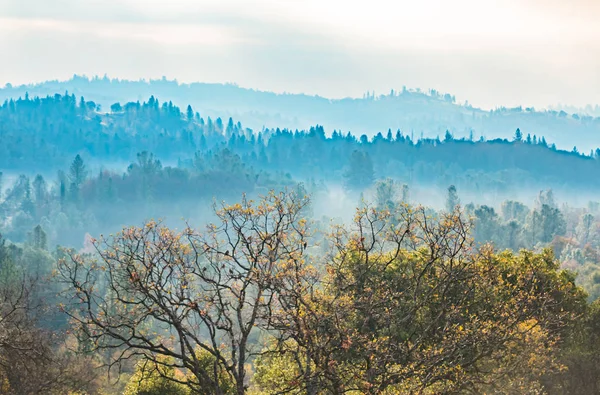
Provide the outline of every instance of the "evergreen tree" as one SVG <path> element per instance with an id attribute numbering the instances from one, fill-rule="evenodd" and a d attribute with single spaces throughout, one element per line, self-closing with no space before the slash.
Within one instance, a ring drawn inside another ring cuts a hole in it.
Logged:
<path id="1" fill-rule="evenodd" d="M 594 217 L 591 213 L 586 213 L 581 216 L 580 221 L 577 228 L 577 233 L 579 241 L 582 245 L 586 245 L 590 241 L 590 237 L 592 233 L 592 227 L 594 223 Z"/>
<path id="2" fill-rule="evenodd" d="M 189 106 L 188 104 L 187 108 L 186 113 L 188 121 L 193 121 L 194 117 L 194 112 L 190 104 Z"/>
<path id="3" fill-rule="evenodd" d="M 66 200 L 66 186 L 64 181 L 62 180 L 61 179 L 59 189 L 60 189 L 59 193 L 60 197 L 60 203 L 62 208 L 64 209 L 64 207 Z"/>
<path id="4" fill-rule="evenodd" d="M 356 150 L 352 154 L 349 161 L 348 167 L 344 174 L 345 186 L 348 190 L 357 192 L 362 191 L 372 185 L 374 178 L 374 174 L 373 163 L 368 153 Z"/>
<path id="5" fill-rule="evenodd" d="M 454 211 L 460 204 L 460 200 L 458 196 L 456 187 L 452 184 L 447 190 L 446 207 L 446 211 L 449 213 Z"/>
<path id="6" fill-rule="evenodd" d="M 87 176 L 87 172 L 86 167 L 80 155 L 77 154 L 70 167 L 69 177 L 70 183 L 74 184 L 75 188 L 79 188 L 85 180 Z"/>
<path id="7" fill-rule="evenodd" d="M 514 138 L 513 140 L 518 142 L 522 141 L 523 137 L 522 133 L 519 128 L 517 128 L 515 133 Z"/>
<path id="8" fill-rule="evenodd" d="M 112 104 L 110 108 L 112 113 L 118 113 L 122 111 L 122 107 L 120 103 L 117 102 L 117 103 Z"/>
<path id="9" fill-rule="evenodd" d="M 47 186 L 45 181 L 42 175 L 38 174 L 34 180 L 33 184 L 35 200 L 37 205 L 43 204 L 47 197 Z"/>
<path id="10" fill-rule="evenodd" d="M 47 250 L 47 236 L 46 234 L 40 225 L 38 225 L 34 228 L 33 235 L 33 244 L 34 248 L 45 250 Z"/>
<path id="11" fill-rule="evenodd" d="M 401 199 L 402 203 L 407 204 L 409 204 L 410 200 L 410 190 L 408 185 L 407 184 L 403 184 L 402 186 L 401 195 Z"/>
<path id="12" fill-rule="evenodd" d="M 388 210 L 393 211 L 396 206 L 398 192 L 396 184 L 394 180 L 389 178 L 384 180 L 377 182 L 376 191 L 376 207 L 381 210 Z"/>
<path id="13" fill-rule="evenodd" d="M 446 129 L 444 140 L 445 142 L 449 142 L 453 140 L 453 137 L 451 133 L 447 130 Z"/>

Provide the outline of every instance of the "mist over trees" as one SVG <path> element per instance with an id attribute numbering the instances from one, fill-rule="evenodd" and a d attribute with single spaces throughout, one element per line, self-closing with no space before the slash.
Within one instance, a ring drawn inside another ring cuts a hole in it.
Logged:
<path id="1" fill-rule="evenodd" d="M 479 109 L 467 103 L 457 104 L 455 96 L 434 90 L 424 91 L 397 87 L 386 92 L 368 92 L 361 98 L 331 99 L 300 94 L 279 94 L 238 87 L 234 84 L 180 83 L 169 79 L 132 81 L 93 77 L 74 76 L 70 81 L 49 81 L 38 84 L 23 86 L 8 86 L 0 90 L 0 100 L 22 97 L 28 92 L 32 96 L 46 96 L 67 91 L 99 103 L 104 111 L 109 111 L 114 103 L 141 102 L 152 95 L 169 99 L 182 108 L 189 104 L 202 110 L 204 118 L 231 117 L 254 129 L 269 128 L 306 129 L 315 124 L 324 125 L 327 130 L 350 131 L 358 135 L 366 134 L 371 138 L 381 131 L 400 129 L 414 140 L 421 138 L 443 138 L 447 129 L 456 138 L 468 138 L 472 134 L 477 141 L 481 136 L 491 139 L 500 138 L 511 138 L 515 129 L 520 128 L 525 135 L 542 135 L 562 149 L 571 150 L 575 145 L 583 152 L 597 148 L 597 134 L 600 129 L 600 120 L 597 109 L 554 108 L 540 111 L 530 107 L 506 108 L 502 107 L 489 111 Z"/>
<path id="2" fill-rule="evenodd" d="M 69 369 L 78 369 L 91 362 L 104 369 L 94 369 L 82 391 L 95 394 L 101 388 L 132 394 L 152 393 L 269 394 L 284 392 L 305 393 L 463 393 L 497 391 L 508 393 L 588 393 L 597 385 L 593 375 L 600 367 L 591 351 L 597 344 L 597 302 L 587 303 L 588 293 L 576 285 L 574 273 L 560 268 L 551 248 L 514 252 L 478 242 L 470 236 L 481 224 L 458 209 L 439 212 L 398 201 L 381 209 L 368 205 L 357 209 L 351 223 L 328 226 L 305 218 L 311 202 L 301 189 L 271 193 L 255 201 L 242 198 L 240 203 L 215 206 L 215 220 L 203 228 L 184 227 L 180 232 L 151 221 L 140 227 L 128 227 L 113 235 L 91 240 L 86 250 L 60 249 L 50 255 L 43 244 L 25 243 L 22 249 L 55 258 L 46 264 L 55 272 L 45 285 L 59 287 L 56 315 L 64 321 L 48 323 L 56 332 L 68 325 L 69 351 L 53 348 L 59 358 L 72 357 Z M 32 257 L 21 260 L 24 273 L 37 272 Z M 10 371 L 1 371 L 11 388 L 22 388 Z M 550 192 L 540 195 L 541 210 L 553 204 Z M 102 379 L 104 370 L 125 381 L 120 385 Z M 456 189 L 449 188 L 448 201 L 455 202 Z M 12 244 L 7 251 L 19 251 Z M 386 196 L 386 188 L 377 189 Z"/>
<path id="3" fill-rule="evenodd" d="M 547 134 L 530 134 L 523 125 L 512 126 L 506 138 L 490 140 L 457 134 L 452 127 L 431 138 L 388 126 L 369 135 L 326 128 L 318 121 L 308 128 L 248 128 L 234 117 L 209 115 L 203 107 L 162 102 L 153 95 L 169 86 L 174 96 L 188 88 L 190 96 L 200 88 L 161 81 L 135 83 L 75 78 L 78 89 L 107 89 L 103 101 L 69 93 L 6 99 L 0 113 L 0 394 L 101 394 L 443 394 L 498 393 L 577 394 L 598 392 L 600 320 L 600 224 L 599 181 L 591 176 L 600 170 L 600 150 L 557 149 Z M 454 111 L 459 107 L 452 96 L 405 91 L 384 97 L 328 103 L 327 113 L 336 114 L 329 106 L 364 105 L 375 123 L 381 103 L 418 100 Z M 491 118 L 518 114 L 592 126 L 595 119 L 576 119 L 546 112 L 501 110 L 484 115 Z M 112 101 L 112 88 L 131 94 L 133 84 L 155 91 L 141 101 Z M 247 91 L 248 97 L 265 97 L 294 104 L 299 97 Z M 214 104 L 227 103 L 228 95 L 214 97 Z M 325 99 L 305 97 L 307 105 Z M 51 90 L 53 82 L 34 88 Z"/>
<path id="4" fill-rule="evenodd" d="M 445 189 L 449 184 L 482 195 L 516 194 L 525 188 L 564 190 L 575 188 L 583 192 L 596 191 L 599 183 L 586 175 L 597 171 L 599 149 L 583 154 L 579 150 L 561 151 L 543 136 L 525 135 L 518 128 L 509 139 L 484 140 L 457 139 L 448 131 L 443 138 L 416 138 L 401 130 L 387 129 L 370 137 L 332 130 L 328 135 L 322 126 L 316 125 L 306 130 L 274 129 L 251 130 L 232 119 L 205 117 L 190 106 L 184 111 L 170 102 L 161 102 L 152 95 L 147 101 L 113 105 L 115 112 L 100 113 L 97 104 L 69 94 L 40 98 L 26 98 L 6 101 L 0 108 L 0 137 L 3 143 L 0 147 L 0 164 L 5 172 L 39 172 L 41 168 L 47 175 L 71 165 L 71 158 L 78 155 L 88 163 L 88 168 L 121 168 L 132 162 L 140 152 L 147 151 L 166 163 L 180 167 L 202 169 L 229 152 L 238 163 L 230 166 L 244 166 L 259 171 L 283 172 L 301 180 L 309 178 L 328 181 L 345 180 L 346 184 L 357 182 L 363 188 L 375 178 L 393 177 L 409 184 L 429 185 Z"/>

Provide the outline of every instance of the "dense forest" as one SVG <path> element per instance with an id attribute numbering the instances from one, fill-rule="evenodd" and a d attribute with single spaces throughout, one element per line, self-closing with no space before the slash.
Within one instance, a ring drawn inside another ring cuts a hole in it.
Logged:
<path id="1" fill-rule="evenodd" d="M 36 98 L 25 97 L 17 100 L 7 100 L 0 109 L 0 166 L 7 171 L 39 171 L 52 172 L 69 165 L 69 161 L 78 154 L 92 163 L 110 167 L 113 163 L 128 164 L 143 150 L 152 153 L 165 162 L 189 168 L 207 165 L 226 150 L 255 171 L 274 170 L 287 173 L 298 179 L 340 180 L 348 166 L 359 166 L 371 174 L 359 186 L 367 188 L 374 178 L 394 177 L 409 183 L 442 187 L 452 184 L 475 193 L 501 195 L 507 191 L 513 193 L 525 186 L 541 189 L 550 187 L 556 190 L 576 187 L 581 191 L 595 191 L 599 185 L 587 175 L 596 171 L 600 152 L 597 148 L 586 153 L 559 150 L 543 136 L 524 134 L 517 128 L 510 139 L 491 140 L 455 137 L 447 130 L 441 139 L 417 139 L 399 130 L 386 129 L 370 138 L 334 130 L 328 135 L 322 126 L 314 126 L 307 130 L 273 129 L 250 130 L 231 118 L 227 119 L 204 117 L 190 106 L 183 110 L 169 102 L 160 103 L 153 95 L 145 102 L 114 103 L 109 113 L 98 112 L 98 104 L 67 94 Z M 362 152 L 367 165 L 350 162 L 363 160 L 354 151 Z"/>
<path id="2" fill-rule="evenodd" d="M 337 130 L 346 133 L 350 131 L 358 135 L 365 134 L 371 138 L 381 131 L 400 129 L 413 139 L 443 137 L 447 129 L 457 138 L 468 138 L 472 133 L 477 141 L 482 136 L 489 139 L 510 138 L 516 129 L 520 128 L 525 135 L 542 135 L 562 149 L 571 150 L 575 145 L 583 152 L 597 148 L 597 136 L 600 131 L 600 119 L 597 106 L 585 109 L 563 108 L 540 110 L 530 107 L 505 108 L 501 107 L 489 111 L 474 107 L 467 102 L 459 104 L 454 96 L 433 89 L 426 91 L 408 89 L 399 86 L 386 92 L 368 92 L 361 98 L 331 99 L 301 94 L 280 94 L 243 88 L 233 84 L 181 83 L 169 79 L 132 81 L 95 77 L 89 78 L 76 75 L 69 81 L 49 81 L 38 84 L 16 86 L 8 85 L 0 90 L 0 101 L 29 94 L 42 97 L 67 91 L 86 98 L 100 104 L 103 111 L 108 111 L 114 102 L 141 102 L 152 95 L 169 99 L 182 108 L 190 104 L 195 108 L 200 108 L 204 117 L 227 119 L 231 117 L 254 129 L 269 128 L 306 129 L 315 124 L 323 125 L 329 131 Z"/>
<path id="3" fill-rule="evenodd" d="M 67 93 L 6 99 L 0 113 L 0 393 L 17 394 L 363 394 L 572 394 L 599 393 L 600 361 L 595 351 L 600 345 L 600 204 L 595 198 L 600 186 L 593 176 L 600 168 L 600 151 L 559 150 L 545 135 L 524 134 L 517 125 L 507 138 L 491 140 L 445 131 L 440 138 L 423 138 L 388 128 L 370 135 L 327 130 L 319 124 L 307 129 L 247 128 L 235 119 L 210 116 L 190 105 L 179 107 L 151 96 L 146 101 L 112 102 L 109 106 Z M 454 107 L 452 96 L 435 99 Z M 101 82 L 84 80 L 84 88 Z M 571 118 L 568 122 L 597 122 Z"/>

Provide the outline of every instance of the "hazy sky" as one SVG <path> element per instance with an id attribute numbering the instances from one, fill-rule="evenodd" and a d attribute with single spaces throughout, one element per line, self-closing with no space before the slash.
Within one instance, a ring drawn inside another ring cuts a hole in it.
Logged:
<path id="1" fill-rule="evenodd" d="M 242 86 L 268 90 L 318 94 L 330 97 L 361 96 L 367 90 L 383 93 L 406 86 L 411 88 L 434 89 L 455 94 L 459 100 L 485 107 L 520 104 L 542 106 L 560 103 L 579 105 L 600 103 L 600 0 L 392 0 L 301 0 L 0 0 L 0 84 L 39 81 L 47 79 L 67 79 L 76 73 L 134 79 L 167 76 L 181 81 L 235 82 Z"/>

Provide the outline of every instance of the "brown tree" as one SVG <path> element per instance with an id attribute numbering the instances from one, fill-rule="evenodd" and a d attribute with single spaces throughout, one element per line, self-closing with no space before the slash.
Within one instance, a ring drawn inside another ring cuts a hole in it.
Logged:
<path id="1" fill-rule="evenodd" d="M 286 264 L 305 249 L 305 223 L 298 214 L 308 203 L 307 198 L 291 193 L 270 194 L 257 203 L 244 198 L 240 204 L 215 208 L 217 223 L 208 226 L 205 233 L 200 233 L 189 227 L 178 233 L 152 221 L 140 228 L 128 228 L 113 237 L 94 241 L 98 258 L 72 253 L 58 264 L 61 277 L 69 285 L 71 301 L 67 311 L 76 327 L 87 334 L 94 348 L 113 350 L 109 363 L 111 367 L 120 367 L 122 362 L 133 357 L 142 357 L 156 365 L 156 372 L 164 371 L 164 367 L 179 369 L 189 372 L 184 380 L 173 375 L 167 378 L 181 383 L 200 393 L 223 394 L 224 390 L 218 379 L 224 372 L 235 381 L 235 393 L 244 394 L 248 384 L 246 366 L 256 351 L 252 346 L 261 328 L 268 329 L 273 310 L 276 291 L 273 285 L 287 272 Z M 213 362 L 207 367 L 205 354 L 210 353 Z"/>

